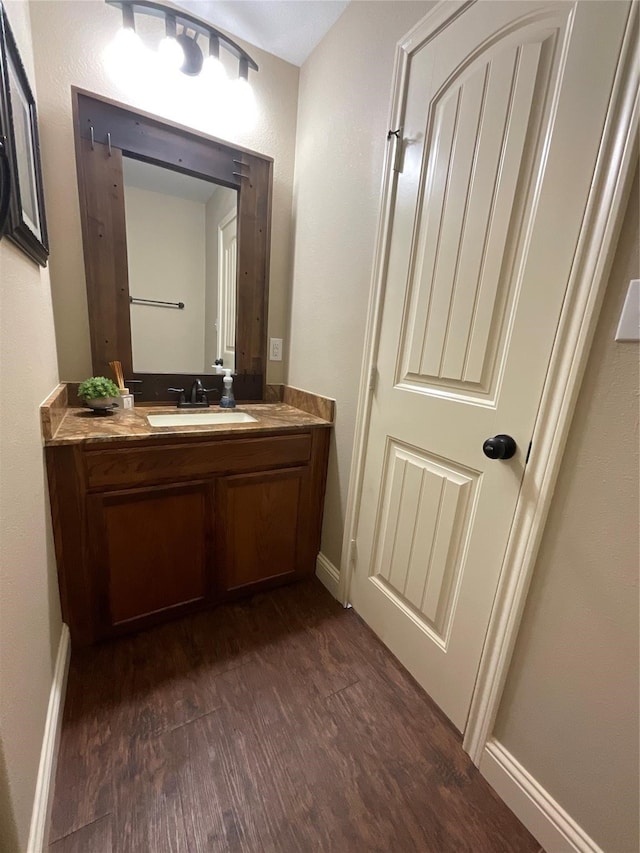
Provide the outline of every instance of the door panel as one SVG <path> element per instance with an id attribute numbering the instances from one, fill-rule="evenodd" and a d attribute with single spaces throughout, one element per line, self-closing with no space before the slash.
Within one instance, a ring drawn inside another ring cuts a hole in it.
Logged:
<path id="1" fill-rule="evenodd" d="M 387 594 L 410 610 L 413 618 L 445 651 L 455 591 L 461 577 L 462 555 L 468 540 L 479 473 L 448 463 L 418 449 L 388 440 L 381 487 L 382 503 L 376 526 L 380 539 L 374 548 L 378 561 L 373 570 L 373 576 Z"/>
<path id="2" fill-rule="evenodd" d="M 433 109 L 432 127 L 425 134 L 435 142 L 420 179 L 426 186 L 416 214 L 425 227 L 418 230 L 415 271 L 410 282 L 410 309 L 403 323 L 407 331 L 403 347 L 403 378 L 429 384 L 429 380 L 475 392 L 489 393 L 501 330 L 507 327 L 503 322 L 506 282 L 500 276 L 502 261 L 515 211 L 516 189 L 525 150 L 526 133 L 534 101 L 547 81 L 548 73 L 535 80 L 541 66 L 542 44 L 529 44 L 509 47 L 488 62 L 483 54 L 474 73 L 452 91 L 448 89 Z"/>
<path id="3" fill-rule="evenodd" d="M 569 6 L 558 21 L 532 24 L 526 20 L 505 38 L 480 47 L 472 64 L 445 81 L 446 65 L 431 86 L 443 86 L 429 102 L 422 161 L 418 167 L 414 235 L 409 252 L 409 276 L 401 346 L 401 358 L 396 380 L 407 387 L 459 389 L 478 398 L 495 397 L 497 378 L 502 364 L 517 280 L 509 276 L 507 246 L 514 253 L 519 238 L 527 235 L 521 227 L 523 193 L 517 194 L 519 182 L 525 185 L 538 172 L 543 151 L 539 145 L 535 163 L 530 162 L 543 118 L 550 120 L 548 101 L 559 71 L 558 52 L 561 42 L 557 29 L 569 16 Z M 432 59 L 426 51 L 412 62 L 412 75 L 422 76 Z M 422 99 L 424 92 L 410 92 L 410 98 Z"/>
<path id="4" fill-rule="evenodd" d="M 405 664 L 460 729 L 464 726 L 560 313 L 585 210 L 630 4 L 591 2 L 478 2 L 432 33 L 426 20 L 421 36 L 414 35 L 405 75 L 402 166 L 395 182 L 377 356 L 378 384 L 372 400 L 357 537 L 359 560 L 350 590 L 351 603 Z M 513 434 L 519 449 L 509 461 L 488 460 L 481 451 L 485 438 L 501 433 Z"/>

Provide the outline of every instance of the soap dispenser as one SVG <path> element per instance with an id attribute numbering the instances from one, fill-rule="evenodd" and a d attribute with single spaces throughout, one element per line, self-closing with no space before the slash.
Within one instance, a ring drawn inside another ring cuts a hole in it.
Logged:
<path id="1" fill-rule="evenodd" d="M 234 408 L 236 404 L 232 388 L 233 380 L 231 373 L 231 369 L 225 367 L 224 372 L 224 377 L 223 382 L 224 388 L 220 403 L 221 408 Z"/>

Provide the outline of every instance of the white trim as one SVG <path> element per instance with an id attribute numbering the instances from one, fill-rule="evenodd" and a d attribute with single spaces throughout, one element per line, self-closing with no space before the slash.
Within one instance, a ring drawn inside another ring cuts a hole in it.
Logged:
<path id="1" fill-rule="evenodd" d="M 321 551 L 317 556 L 316 565 L 316 575 L 321 582 L 326 588 L 336 599 L 340 600 L 340 573 L 338 569 Z"/>
<path id="2" fill-rule="evenodd" d="M 555 853 L 603 853 L 602 849 L 576 822 L 535 778 L 497 740 L 491 740 L 485 748 L 480 764 L 480 772 L 507 805 L 532 834 L 545 850 Z"/>
<path id="3" fill-rule="evenodd" d="M 638 8 L 632 3 L 584 222 L 533 437 L 534 452 L 525 473 L 489 625 L 462 745 L 476 764 L 480 761 L 495 719 L 540 542 L 589 352 L 625 203 L 629 191 L 637 149 L 639 67 L 635 34 Z M 385 157 L 375 255 L 367 319 L 344 534 L 341 557 L 339 599 L 347 604 L 352 573 L 349 557 L 352 540 L 356 538 L 372 395 L 368 380 L 375 365 L 388 256 L 387 233 L 394 201 L 393 150 L 390 144 Z M 400 127 L 404 104 L 409 54 L 454 16 L 461 14 L 468 4 L 444 1 L 434 8 L 397 46 L 394 71 L 389 128 Z"/>
<path id="4" fill-rule="evenodd" d="M 224 244 L 224 231 L 232 222 L 236 221 L 236 243 L 237 241 L 237 207 L 233 207 L 218 223 L 217 230 L 217 301 L 216 310 L 217 316 L 216 331 L 217 335 L 216 350 L 218 359 L 226 357 L 227 351 L 224 346 L 226 339 L 227 326 L 224 317 L 228 311 L 225 275 Z"/>
<path id="5" fill-rule="evenodd" d="M 65 696 L 70 660 L 70 636 L 68 626 L 63 623 L 59 644 L 46 719 L 33 807 L 27 853 L 43 853 L 47 846 L 51 810 Z"/>

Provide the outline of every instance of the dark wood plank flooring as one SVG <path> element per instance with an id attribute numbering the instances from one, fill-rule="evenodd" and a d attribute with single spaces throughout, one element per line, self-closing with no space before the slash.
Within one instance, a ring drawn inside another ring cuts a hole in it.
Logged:
<path id="1" fill-rule="evenodd" d="M 52 818 L 49 853 L 304 853 L 310 851 L 405 853 L 423 851 L 430 853 L 537 853 L 541 848 L 477 772 L 462 749 L 459 735 L 425 694 L 352 610 L 344 610 L 315 579 L 108 644 L 73 653 L 66 701 Z"/>

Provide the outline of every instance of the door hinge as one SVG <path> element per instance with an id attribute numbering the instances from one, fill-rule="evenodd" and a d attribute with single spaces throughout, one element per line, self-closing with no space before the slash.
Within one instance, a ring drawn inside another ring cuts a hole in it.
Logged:
<path id="1" fill-rule="evenodd" d="M 350 551 L 349 560 L 351 568 L 355 568 L 357 564 L 357 540 L 352 538 L 350 545 Z"/>
<path id="2" fill-rule="evenodd" d="M 528 462 L 530 457 L 532 446 L 532 441 L 530 441 L 529 444 L 527 452 L 525 462 L 525 466 Z"/>
<path id="3" fill-rule="evenodd" d="M 402 173 L 403 163 L 404 140 L 402 134 L 402 127 L 395 130 L 389 130 L 387 134 L 387 140 L 389 141 L 395 138 L 395 145 L 393 165 L 393 172 Z"/>
<path id="4" fill-rule="evenodd" d="M 368 387 L 370 391 L 375 391 L 377 383 L 377 379 L 378 375 L 377 368 L 376 366 L 372 366 L 371 368 L 369 380 L 369 385 Z"/>

